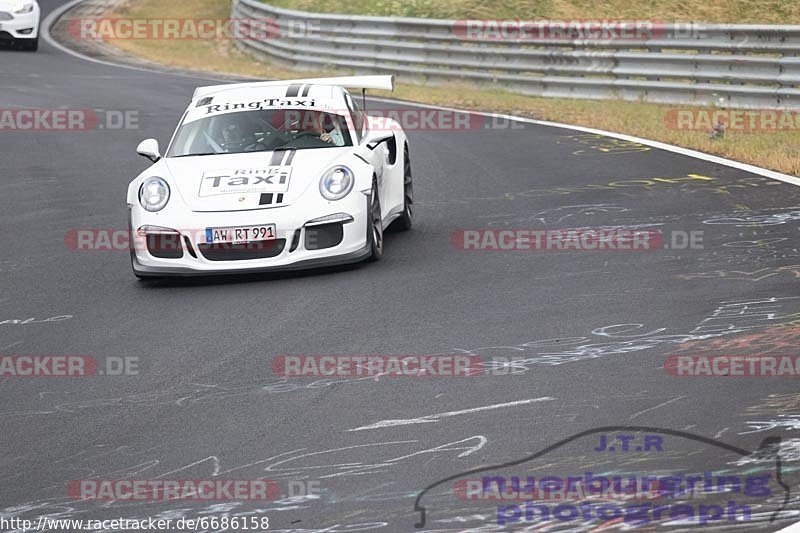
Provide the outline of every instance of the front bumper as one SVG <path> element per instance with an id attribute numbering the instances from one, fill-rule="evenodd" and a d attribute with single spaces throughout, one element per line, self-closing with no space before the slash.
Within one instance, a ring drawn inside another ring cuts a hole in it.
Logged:
<path id="1" fill-rule="evenodd" d="M 130 214 L 130 224 L 134 234 L 141 228 L 146 228 L 131 251 L 132 268 L 138 276 L 194 276 L 304 270 L 358 262 L 369 258 L 370 248 L 367 240 L 368 208 L 369 196 L 354 191 L 348 198 L 335 202 L 326 202 L 323 210 L 314 210 L 314 216 L 307 215 L 311 210 L 299 210 L 291 206 L 238 212 L 192 212 L 179 217 L 151 213 L 133 205 Z M 275 224 L 277 240 L 268 242 L 267 252 L 261 253 L 257 242 L 255 253 L 249 246 L 230 246 L 212 249 L 205 245 L 205 229 L 252 225 Z M 148 245 L 147 235 L 158 235 L 157 227 L 174 230 L 174 242 L 180 243 L 178 253 L 161 253 Z M 329 215 L 343 221 L 323 226 L 308 223 Z M 320 235 L 320 228 L 335 228 L 333 240 Z"/>
<path id="2" fill-rule="evenodd" d="M 39 31 L 40 12 L 36 7 L 32 13 L 19 15 L 9 14 L 13 18 L 10 20 L 0 20 L 0 38 L 17 40 L 22 39 L 33 39 L 38 37 Z"/>

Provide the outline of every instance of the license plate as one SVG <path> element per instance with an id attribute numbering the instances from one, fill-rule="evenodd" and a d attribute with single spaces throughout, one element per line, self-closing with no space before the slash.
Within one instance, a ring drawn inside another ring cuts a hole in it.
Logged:
<path id="1" fill-rule="evenodd" d="M 206 244 L 239 244 L 256 241 L 267 241 L 276 239 L 276 229 L 275 224 L 268 224 L 266 225 L 259 225 L 235 227 L 211 228 L 206 228 L 205 234 Z"/>

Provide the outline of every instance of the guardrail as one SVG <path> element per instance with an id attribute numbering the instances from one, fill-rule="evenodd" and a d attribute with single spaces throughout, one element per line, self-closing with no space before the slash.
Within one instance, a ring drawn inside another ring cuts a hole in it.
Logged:
<path id="1" fill-rule="evenodd" d="M 237 40 L 239 48 L 295 68 L 314 70 L 337 69 L 360 73 L 394 73 L 402 82 L 417 83 L 457 80 L 496 86 L 528 95 L 574 98 L 616 99 L 743 108 L 800 109 L 800 26 L 702 25 L 668 24 L 661 27 L 665 36 L 639 40 L 605 39 L 468 40 L 455 29 L 457 21 L 308 13 L 273 7 L 256 0 L 233 0 L 233 19 L 269 19 L 281 30 L 278 35 L 256 40 Z"/>

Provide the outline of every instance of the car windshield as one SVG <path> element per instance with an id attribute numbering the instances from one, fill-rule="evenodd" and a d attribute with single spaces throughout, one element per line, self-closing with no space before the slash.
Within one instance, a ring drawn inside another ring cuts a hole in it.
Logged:
<path id="1" fill-rule="evenodd" d="M 302 109 L 270 109 L 264 110 L 235 112 L 201 118 L 181 125 L 166 157 L 178 157 L 270 151 L 278 149 L 308 149 L 353 146 L 345 117 L 340 115 L 318 111 Z"/>

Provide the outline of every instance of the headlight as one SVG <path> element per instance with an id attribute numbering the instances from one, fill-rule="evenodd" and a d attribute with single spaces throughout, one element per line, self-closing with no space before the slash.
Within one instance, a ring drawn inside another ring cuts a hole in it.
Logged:
<path id="1" fill-rule="evenodd" d="M 16 14 L 25 14 L 33 12 L 34 8 L 34 4 L 30 3 L 32 4 L 26 4 L 21 8 L 13 12 Z"/>
<path id="2" fill-rule="evenodd" d="M 324 173 L 320 181 L 320 192 L 325 199 L 332 200 L 338 200 L 343 198 L 348 195 L 353 188 L 355 181 L 353 172 L 348 167 L 342 166 L 335 166 Z"/>
<path id="3" fill-rule="evenodd" d="M 154 212 L 159 211 L 165 207 L 170 197 L 170 190 L 166 181 L 158 177 L 151 177 L 146 179 L 140 188 L 139 193 L 139 200 L 142 207 L 148 211 Z"/>

